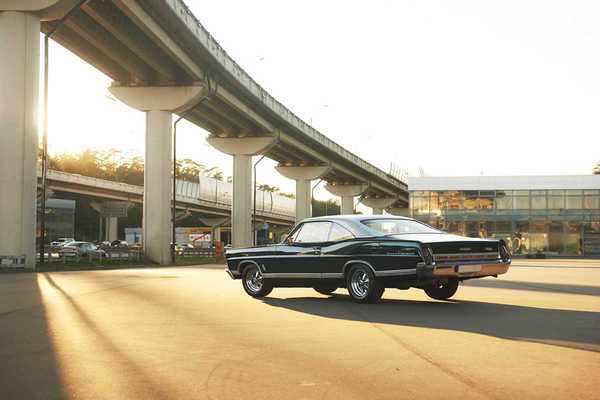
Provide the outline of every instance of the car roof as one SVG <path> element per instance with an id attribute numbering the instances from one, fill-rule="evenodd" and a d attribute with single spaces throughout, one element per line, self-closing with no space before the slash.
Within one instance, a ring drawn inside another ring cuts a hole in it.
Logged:
<path id="1" fill-rule="evenodd" d="M 357 237 L 362 237 L 383 236 L 385 235 L 381 233 L 368 228 L 367 226 L 361 223 L 363 221 L 384 219 L 409 220 L 413 221 L 413 219 L 408 217 L 388 215 L 374 215 L 353 214 L 349 215 L 331 215 L 307 218 L 298 222 L 298 224 L 306 222 L 329 221 L 338 223 L 348 229 Z"/>

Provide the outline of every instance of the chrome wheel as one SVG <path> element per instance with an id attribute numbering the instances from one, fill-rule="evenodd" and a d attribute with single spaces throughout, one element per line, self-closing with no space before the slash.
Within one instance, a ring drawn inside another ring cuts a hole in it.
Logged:
<path id="1" fill-rule="evenodd" d="M 351 274 L 350 285 L 352 290 L 357 298 L 364 298 L 368 295 L 371 282 L 370 278 L 366 271 L 361 269 L 357 269 Z"/>
<path id="2" fill-rule="evenodd" d="M 261 272 L 256 267 L 252 267 L 246 274 L 245 279 L 246 286 L 250 291 L 254 293 L 258 293 L 262 290 L 263 286 L 263 277 Z"/>

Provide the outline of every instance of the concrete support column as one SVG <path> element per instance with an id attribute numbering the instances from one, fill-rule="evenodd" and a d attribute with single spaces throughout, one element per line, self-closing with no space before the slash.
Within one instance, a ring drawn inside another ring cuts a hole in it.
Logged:
<path id="1" fill-rule="evenodd" d="M 331 169 L 329 165 L 307 166 L 284 166 L 280 165 L 276 167 L 277 171 L 287 178 L 296 180 L 296 222 L 312 216 L 311 191 L 311 180 L 320 178 L 326 175 Z"/>
<path id="2" fill-rule="evenodd" d="M 109 217 L 107 218 L 108 226 L 107 224 L 108 240 L 111 241 L 111 242 L 117 240 L 118 236 L 118 217 Z"/>
<path id="3" fill-rule="evenodd" d="M 238 247 L 249 246 L 253 244 L 252 235 L 252 195 L 253 191 L 252 182 L 252 155 L 259 154 L 266 150 L 275 142 L 275 138 L 270 136 L 262 137 L 226 138 L 222 138 L 215 135 L 212 135 L 207 138 L 207 142 L 218 150 L 222 152 L 233 156 L 233 184 L 232 225 L 232 247 Z"/>
<path id="4" fill-rule="evenodd" d="M 26 269 L 35 269 L 36 192 L 37 188 L 36 168 L 38 141 L 38 105 L 39 83 L 40 37 L 40 18 L 33 14 L 15 11 L 0 11 L 0 148 L 2 152 L 0 159 L 0 255 L 24 257 Z"/>
<path id="5" fill-rule="evenodd" d="M 146 139 L 144 181 L 143 221 L 142 225 L 144 253 L 149 259 L 160 264 L 170 263 L 171 249 L 171 211 L 172 183 L 171 179 L 172 163 L 172 112 L 182 112 L 192 107 L 207 94 L 206 88 L 201 84 L 189 86 L 121 86 L 113 84 L 109 89 L 112 95 L 131 107 L 146 112 Z"/>
<path id="6" fill-rule="evenodd" d="M 296 222 L 301 220 L 312 216 L 311 191 L 311 180 L 298 179 L 296 182 Z"/>
<path id="7" fill-rule="evenodd" d="M 341 214 L 353 214 L 354 210 L 354 197 L 363 194 L 368 188 L 368 184 L 336 184 L 336 185 L 328 183 L 325 187 L 330 193 L 341 197 Z"/>
<path id="8" fill-rule="evenodd" d="M 354 196 L 341 196 L 341 214 L 344 215 L 353 214 L 354 212 Z"/>
<path id="9" fill-rule="evenodd" d="M 215 227 L 213 230 L 213 241 L 216 242 L 220 242 L 221 240 L 221 227 Z"/>
<path id="10" fill-rule="evenodd" d="M 232 222 L 232 243 L 233 247 L 247 246 L 253 244 L 252 231 L 252 196 L 253 192 L 252 179 L 252 156 L 243 154 L 238 154 L 233 156 L 233 179 Z"/>
<path id="11" fill-rule="evenodd" d="M 366 206 L 372 208 L 372 214 L 379 215 L 383 214 L 383 209 L 386 209 L 394 205 L 398 201 L 398 197 L 390 197 L 380 198 L 382 197 L 376 198 L 370 197 L 368 198 L 364 198 L 360 201 Z"/>
<path id="12" fill-rule="evenodd" d="M 172 157 L 172 113 L 165 111 L 147 111 L 146 116 L 146 140 L 144 178 L 143 222 L 142 223 L 144 252 L 151 260 L 164 265 L 170 261 L 171 253 L 170 245 L 171 239 L 171 206 L 172 188 L 171 179 Z"/>

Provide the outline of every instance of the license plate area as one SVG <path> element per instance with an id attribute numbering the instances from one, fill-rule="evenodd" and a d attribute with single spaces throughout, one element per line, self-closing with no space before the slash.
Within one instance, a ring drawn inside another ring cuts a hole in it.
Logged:
<path id="1" fill-rule="evenodd" d="M 459 273 L 467 273 L 478 272 L 482 270 L 482 265 L 478 264 L 474 264 L 470 265 L 458 265 L 455 270 Z"/>

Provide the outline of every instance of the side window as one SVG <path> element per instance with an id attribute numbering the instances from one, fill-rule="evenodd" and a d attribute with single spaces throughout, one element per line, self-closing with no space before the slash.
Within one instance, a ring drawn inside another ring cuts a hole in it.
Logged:
<path id="1" fill-rule="evenodd" d="M 294 242 L 301 243 L 327 242 L 327 240 L 331 224 L 330 222 L 310 222 L 304 223 L 298 235 L 295 237 Z"/>
<path id="2" fill-rule="evenodd" d="M 347 230 L 341 226 L 335 223 L 332 223 L 331 229 L 329 233 L 328 241 L 332 241 L 333 242 L 353 238 L 353 235 Z"/>
<path id="3" fill-rule="evenodd" d="M 303 225 L 302 225 L 296 229 L 289 237 L 289 240 L 290 238 L 292 242 L 296 242 L 298 240 L 296 240 L 299 234 L 303 227 Z"/>

